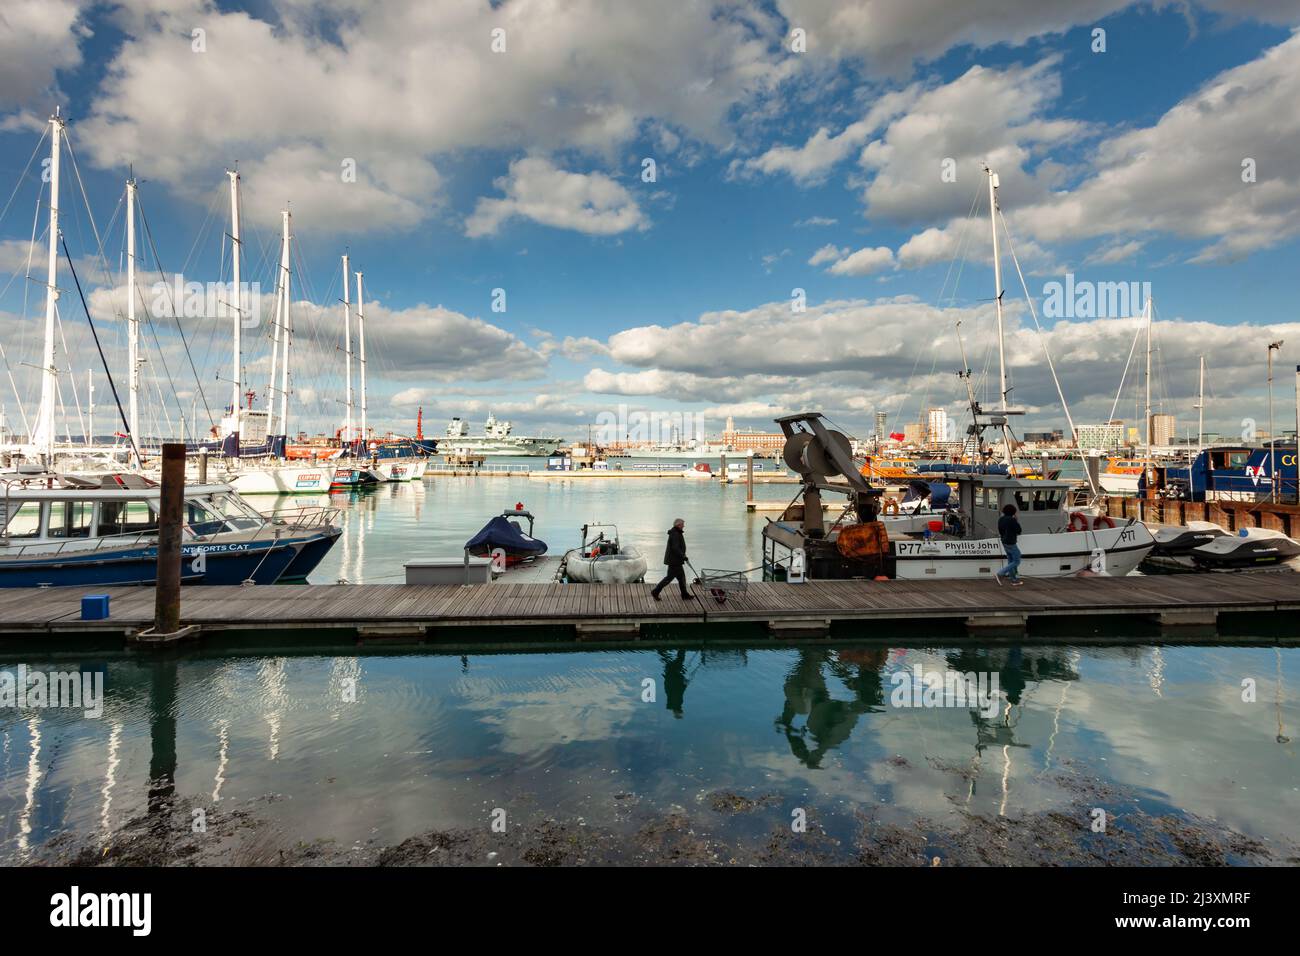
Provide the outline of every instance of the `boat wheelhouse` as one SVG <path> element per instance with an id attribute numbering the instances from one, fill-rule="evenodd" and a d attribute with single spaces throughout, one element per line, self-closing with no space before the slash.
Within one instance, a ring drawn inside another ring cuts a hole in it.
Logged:
<path id="1" fill-rule="evenodd" d="M 1205 448 L 1188 464 L 1166 464 L 1153 466 L 1151 479 L 1142 481 L 1138 494 L 1188 501 L 1296 502 L 1300 484 L 1297 467 L 1297 448 L 1295 442 L 1279 442 L 1272 446 L 1222 445 Z"/>

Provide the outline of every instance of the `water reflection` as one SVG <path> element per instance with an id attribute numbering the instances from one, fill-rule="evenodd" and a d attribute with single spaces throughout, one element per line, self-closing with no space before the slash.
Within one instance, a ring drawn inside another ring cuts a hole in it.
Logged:
<path id="1" fill-rule="evenodd" d="M 180 804 L 256 803 L 257 811 L 293 839 L 399 840 L 424 830 L 477 823 L 484 807 L 507 803 L 528 812 L 617 823 L 619 794 L 636 793 L 642 807 L 696 806 L 699 793 L 723 788 L 826 802 L 833 814 L 872 804 L 939 818 L 957 806 L 1010 816 L 1054 806 L 1053 774 L 1066 772 L 1140 789 L 1146 798 L 1267 837 L 1300 837 L 1300 777 L 1287 727 L 1297 718 L 1283 679 L 1300 651 L 1274 647 L 1193 648 L 1029 646 L 918 649 L 822 646 L 790 649 L 671 649 L 557 654 L 312 656 L 229 658 L 202 655 L 120 659 L 107 664 L 105 715 L 98 721 L 60 711 L 0 712 L 0 856 L 22 858 L 62 831 L 106 844 L 123 821 L 143 814 L 162 827 Z M 890 704 L 891 675 L 914 667 L 997 676 L 999 705 L 988 714 L 973 706 L 905 709 Z M 646 675 L 661 679 L 662 703 L 649 706 L 640 697 Z M 1259 681 L 1259 705 L 1241 701 L 1241 674 Z M 1159 649 L 1160 681 L 1150 680 Z"/>
<path id="2" fill-rule="evenodd" d="M 776 722 L 777 730 L 783 733 L 793 756 L 807 767 L 814 769 L 820 767 L 825 754 L 850 739 L 861 715 L 883 709 L 881 675 L 888 651 L 853 651 L 810 650 L 798 652 L 797 659 L 783 683 L 784 707 Z M 826 678 L 829 672 L 850 696 L 847 700 L 833 697 Z"/>

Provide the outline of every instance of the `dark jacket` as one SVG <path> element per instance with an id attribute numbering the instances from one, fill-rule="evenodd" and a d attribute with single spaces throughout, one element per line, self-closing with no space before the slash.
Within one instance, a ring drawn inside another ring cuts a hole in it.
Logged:
<path id="1" fill-rule="evenodd" d="M 667 544 L 663 560 L 665 565 L 671 567 L 680 567 L 686 562 L 687 554 L 683 529 L 674 527 L 668 531 Z"/>
<path id="2" fill-rule="evenodd" d="M 1015 515 L 1003 515 L 998 522 L 998 530 L 1001 541 L 1006 547 L 1015 546 L 1022 529 Z"/>

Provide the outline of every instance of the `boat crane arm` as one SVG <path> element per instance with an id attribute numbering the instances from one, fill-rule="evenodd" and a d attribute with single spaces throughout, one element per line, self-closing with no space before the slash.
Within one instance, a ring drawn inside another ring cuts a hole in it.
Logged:
<path id="1" fill-rule="evenodd" d="M 783 455 L 786 464 L 800 475 L 803 482 L 804 513 L 803 530 L 810 537 L 822 537 L 825 533 L 821 502 L 821 490 L 847 494 L 850 498 L 860 521 L 873 521 L 879 512 L 879 498 L 883 490 L 870 485 L 853 462 L 848 438 L 840 432 L 827 429 L 820 412 L 803 412 L 775 419 L 786 438 Z M 830 481 L 831 477 L 842 477 L 848 484 Z"/>

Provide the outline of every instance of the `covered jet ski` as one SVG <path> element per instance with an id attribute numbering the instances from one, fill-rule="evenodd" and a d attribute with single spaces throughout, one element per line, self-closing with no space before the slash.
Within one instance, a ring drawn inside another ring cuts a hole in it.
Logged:
<path id="1" fill-rule="evenodd" d="M 1191 550 L 1191 558 L 1198 569 L 1211 571 L 1300 570 L 1300 543 L 1278 531 L 1261 528 L 1242 528 L 1236 536 L 1224 535 Z"/>
<path id="2" fill-rule="evenodd" d="M 498 550 L 504 553 L 506 566 L 511 566 L 534 559 L 546 553 L 548 549 L 547 543 L 532 537 L 534 516 L 521 508 L 504 512 L 493 518 L 472 538 L 465 545 L 465 549 L 471 556 L 490 557 Z M 527 519 L 528 531 L 524 531 L 520 521 Z"/>
<path id="3" fill-rule="evenodd" d="M 1169 573 L 1192 572 L 1197 570 L 1192 553 L 1194 549 L 1228 535 L 1227 531 L 1220 526 L 1211 522 L 1191 521 L 1185 527 L 1163 528 L 1155 533 L 1155 544 L 1139 567 L 1145 573 Z"/>

